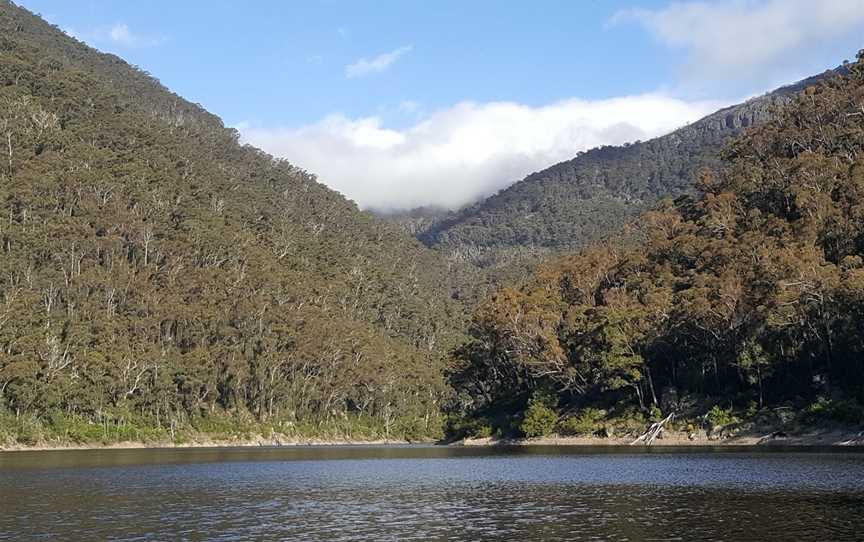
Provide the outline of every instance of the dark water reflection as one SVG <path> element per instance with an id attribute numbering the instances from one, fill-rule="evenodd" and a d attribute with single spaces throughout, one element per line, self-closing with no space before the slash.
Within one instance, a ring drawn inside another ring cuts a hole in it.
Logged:
<path id="1" fill-rule="evenodd" d="M 33 452 L 0 454 L 0 540 L 482 540 L 833 540 L 861 540 L 864 535 L 864 454 L 811 451 L 665 450 L 532 448 L 490 449 L 426 447 L 380 448 L 325 448 L 146 450 L 74 452 Z"/>

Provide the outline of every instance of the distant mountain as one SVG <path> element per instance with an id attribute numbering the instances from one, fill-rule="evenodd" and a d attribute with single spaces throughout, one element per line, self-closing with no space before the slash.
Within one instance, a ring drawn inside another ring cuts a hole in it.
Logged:
<path id="1" fill-rule="evenodd" d="M 728 138 L 771 118 L 777 106 L 786 103 L 796 92 L 837 70 L 801 81 L 738 105 L 726 108 L 664 136 L 647 141 L 618 146 L 605 146 L 580 153 L 574 158 L 533 174 L 491 197 L 458 212 L 413 222 L 417 237 L 427 245 L 486 267 L 530 264 L 551 252 L 572 250 L 617 231 L 627 222 L 660 199 L 693 192 L 695 176 L 702 167 L 718 167 L 721 148 Z"/>
<path id="2" fill-rule="evenodd" d="M 0 0 L 0 135 L 3 143 L 0 187 L 0 446 L 7 411 L 18 435 L 46 436 L 69 420 L 119 431 L 133 423 L 150 432 L 189 426 L 206 417 L 249 417 L 348 434 L 353 419 L 362 420 L 367 435 L 434 433 L 440 382 L 439 357 L 460 336 L 464 310 L 456 299 L 464 293 L 452 286 L 455 265 L 392 225 L 373 217 L 295 166 L 238 143 L 238 135 L 215 116 L 165 89 L 157 80 L 113 55 L 101 54 L 6 0 Z"/>
<path id="3" fill-rule="evenodd" d="M 393 224 L 397 225 L 404 231 L 410 235 L 417 237 L 423 236 L 427 232 L 434 228 L 443 221 L 451 219 L 457 216 L 458 212 L 438 207 L 421 206 L 416 208 L 402 211 L 371 211 L 379 217 Z"/>

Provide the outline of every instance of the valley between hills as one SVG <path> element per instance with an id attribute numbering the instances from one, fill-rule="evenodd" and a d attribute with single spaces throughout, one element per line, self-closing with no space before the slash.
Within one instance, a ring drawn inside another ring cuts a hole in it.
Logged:
<path id="1" fill-rule="evenodd" d="M 861 444 L 864 403 L 864 57 L 716 113 L 655 139 L 587 150 L 460 210 L 421 209 L 387 214 L 368 212 L 320 182 L 314 173 L 241 142 L 239 132 L 119 57 L 97 51 L 7 0 L 1 0 L 0 13 L 0 448 L 384 442 L 627 444 L 662 422 L 667 443 Z"/>

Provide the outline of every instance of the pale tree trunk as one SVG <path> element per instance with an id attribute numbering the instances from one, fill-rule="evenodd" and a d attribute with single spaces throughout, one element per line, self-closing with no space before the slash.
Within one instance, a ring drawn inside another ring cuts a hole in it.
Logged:
<path id="1" fill-rule="evenodd" d="M 6 138 L 8 157 L 8 176 L 11 181 L 13 172 L 13 158 L 12 135 L 11 131 L 6 133 Z"/>

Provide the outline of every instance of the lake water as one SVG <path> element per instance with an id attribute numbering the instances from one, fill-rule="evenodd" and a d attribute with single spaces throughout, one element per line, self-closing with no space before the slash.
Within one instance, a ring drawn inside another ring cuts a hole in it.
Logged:
<path id="1" fill-rule="evenodd" d="M 129 450 L 0 453 L 0 540 L 122 541 L 359 540 L 609 540 L 620 541 L 675 540 L 848 541 L 864 539 L 864 453 L 828 451 L 742 450 L 524 447 L 501 449 L 431 447 L 379 447 Z"/>

